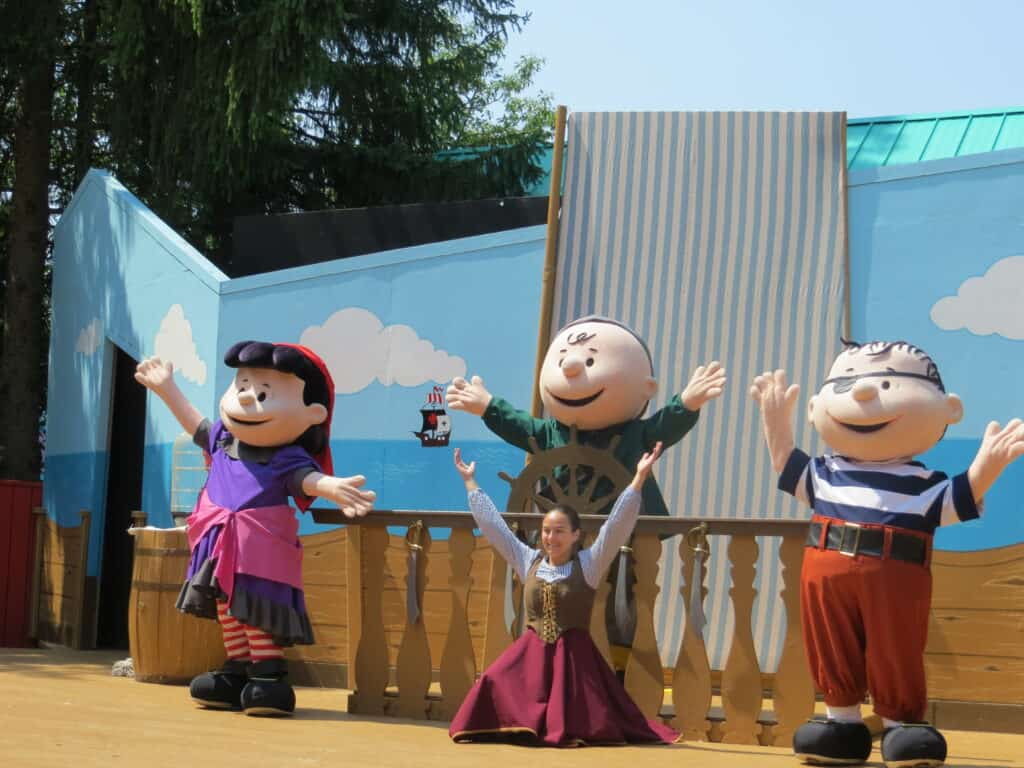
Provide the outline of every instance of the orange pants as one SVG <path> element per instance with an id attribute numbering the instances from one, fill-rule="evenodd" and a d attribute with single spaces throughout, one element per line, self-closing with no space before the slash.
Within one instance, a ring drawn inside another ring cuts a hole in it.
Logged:
<path id="1" fill-rule="evenodd" d="M 861 703 L 870 690 L 876 714 L 897 721 L 921 721 L 925 716 L 927 701 L 924 659 L 931 595 L 931 575 L 929 566 L 862 555 L 850 557 L 833 550 L 821 550 L 805 548 L 801 579 L 801 603 L 804 644 L 813 679 L 830 706 L 849 706 Z"/>

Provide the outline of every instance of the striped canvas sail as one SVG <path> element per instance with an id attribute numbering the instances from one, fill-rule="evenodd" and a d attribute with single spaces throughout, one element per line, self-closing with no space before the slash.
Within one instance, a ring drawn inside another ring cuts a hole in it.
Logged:
<path id="1" fill-rule="evenodd" d="M 844 314 L 845 214 L 845 113 L 734 113 L 574 113 L 569 120 L 552 332 L 581 314 L 600 313 L 628 323 L 650 344 L 660 389 L 653 409 L 683 389 L 696 365 L 718 358 L 729 370 L 726 394 L 705 408 L 697 426 L 681 444 L 667 451 L 656 472 L 672 515 L 735 518 L 803 518 L 810 512 L 779 492 L 763 440 L 757 409 L 747 393 L 753 376 L 771 367 L 784 367 L 803 389 L 796 419 L 798 445 L 812 451 L 818 448 L 804 415 L 806 398 L 817 389 L 838 349 Z M 779 594 L 778 542 L 762 538 L 753 624 L 762 670 L 771 672 L 777 663 L 785 617 Z M 709 562 L 706 639 L 713 669 L 724 666 L 732 631 L 726 540 L 716 536 Z M 673 665 L 686 617 L 677 538 L 664 545 L 656 621 L 664 664 Z"/>

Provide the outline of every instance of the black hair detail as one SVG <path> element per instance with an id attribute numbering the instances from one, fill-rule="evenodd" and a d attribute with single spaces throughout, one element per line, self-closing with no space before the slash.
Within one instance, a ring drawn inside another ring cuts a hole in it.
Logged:
<path id="1" fill-rule="evenodd" d="M 326 379 L 320 370 L 309 358 L 293 347 L 263 342 L 247 340 L 235 344 L 225 353 L 224 364 L 231 368 L 248 367 L 270 369 L 294 375 L 304 382 L 303 397 L 304 405 L 319 404 L 331 411 L 330 395 Z M 295 442 L 314 457 L 326 448 L 327 430 L 321 423 L 308 428 Z"/>
<path id="2" fill-rule="evenodd" d="M 567 340 L 568 345 L 577 345 L 585 343 L 596 336 L 596 333 L 589 333 L 581 332 L 577 334 L 569 333 Z"/>
<path id="3" fill-rule="evenodd" d="M 617 326 L 625 330 L 636 339 L 643 349 L 648 359 L 651 368 L 652 376 L 654 371 L 653 364 L 653 359 L 649 349 L 645 341 L 631 328 L 627 325 L 621 322 L 605 316 L 597 315 L 588 315 L 572 321 L 561 328 L 558 332 L 558 334 L 573 326 L 587 322 L 592 322 L 605 323 Z M 569 343 L 581 343 L 571 339 Z"/>
<path id="4" fill-rule="evenodd" d="M 549 514 L 551 512 L 558 512 L 563 514 L 569 519 L 572 532 L 580 529 L 581 525 L 581 521 L 578 513 L 573 507 L 565 505 L 557 505 L 548 510 L 545 514 Z"/>
<path id="5" fill-rule="evenodd" d="M 866 353 L 871 356 L 882 356 L 894 349 L 902 350 L 919 358 L 927 366 L 925 376 L 930 381 L 936 385 L 941 392 L 947 392 L 935 362 L 924 350 L 906 341 L 901 340 L 891 341 L 873 341 L 862 344 L 855 341 L 840 337 L 845 352 L 856 352 L 862 349 L 869 349 Z"/>

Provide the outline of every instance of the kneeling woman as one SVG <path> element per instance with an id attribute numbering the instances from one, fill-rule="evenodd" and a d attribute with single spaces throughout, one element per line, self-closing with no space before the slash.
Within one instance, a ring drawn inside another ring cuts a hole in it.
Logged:
<path id="1" fill-rule="evenodd" d="M 641 489 L 662 449 L 659 442 L 651 453 L 643 454 L 632 482 L 619 497 L 591 548 L 580 549 L 580 519 L 574 510 L 559 506 L 546 513 L 542 524 L 541 551 L 525 545 L 509 529 L 492 502 L 475 481 L 475 462 L 466 465 L 455 450 L 455 465 L 466 485 L 470 508 L 481 531 L 525 585 L 526 630 L 482 675 L 464 700 L 449 728 L 454 741 L 503 741 L 554 746 L 637 743 L 673 743 L 679 735 L 666 726 L 644 717 L 597 649 L 588 631 L 595 592 L 612 560 L 632 533 L 641 504 Z"/>

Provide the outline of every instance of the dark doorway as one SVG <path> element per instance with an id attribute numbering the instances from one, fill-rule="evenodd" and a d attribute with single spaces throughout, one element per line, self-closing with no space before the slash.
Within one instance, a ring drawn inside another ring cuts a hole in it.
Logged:
<path id="1" fill-rule="evenodd" d="M 96 644 L 98 648 L 128 649 L 128 610 L 133 560 L 133 541 L 126 532 L 131 522 L 131 512 L 140 508 L 141 502 L 146 390 L 133 379 L 137 362 L 116 346 L 115 354 L 111 409 L 107 497 L 99 594 Z"/>

